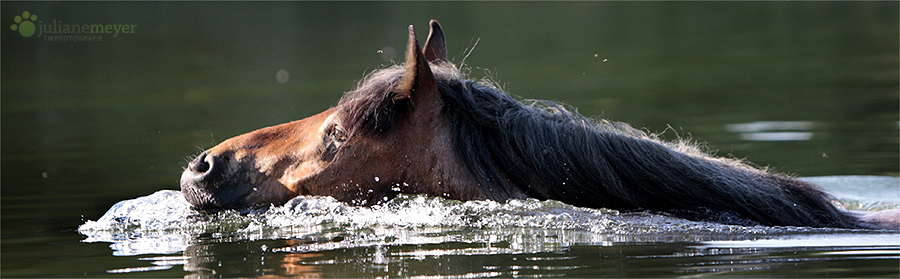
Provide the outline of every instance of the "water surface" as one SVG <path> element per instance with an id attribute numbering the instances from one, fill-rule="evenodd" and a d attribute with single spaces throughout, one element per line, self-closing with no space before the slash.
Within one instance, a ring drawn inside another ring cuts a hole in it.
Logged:
<path id="1" fill-rule="evenodd" d="M 747 276 L 802 272 L 812 276 L 899 276 L 896 263 L 900 258 L 900 232 L 888 231 L 753 226 L 749 227 L 690 221 L 649 212 L 621 212 L 612 210 L 580 208 L 553 201 L 513 200 L 503 203 L 488 201 L 461 202 L 434 197 L 402 195 L 385 203 L 369 207 L 352 206 L 327 197 L 298 197 L 283 205 L 252 213 L 223 212 L 212 215 L 195 212 L 178 191 L 163 190 L 150 195 L 117 203 L 97 221 L 88 221 L 77 230 L 86 237 L 85 243 L 109 243 L 114 255 L 136 259 L 132 265 L 105 271 L 114 274 L 145 272 L 176 268 L 195 276 L 319 275 L 324 274 L 346 277 L 399 276 L 478 277 L 515 276 L 564 276 L 581 277 L 622 275 L 632 277 L 715 274 Z M 836 202 L 865 205 L 855 210 L 869 210 L 900 207 L 900 199 L 878 195 L 895 190 L 900 178 L 831 176 L 810 178 L 835 194 Z M 866 195 L 853 195 L 851 186 L 862 185 L 872 190 Z M 233 264 L 252 266 L 251 270 L 229 268 Z M 831 266 L 845 266 L 840 270 L 832 270 Z M 845 187 L 828 187 L 838 183 Z M 158 257 L 147 255 L 175 255 Z"/>

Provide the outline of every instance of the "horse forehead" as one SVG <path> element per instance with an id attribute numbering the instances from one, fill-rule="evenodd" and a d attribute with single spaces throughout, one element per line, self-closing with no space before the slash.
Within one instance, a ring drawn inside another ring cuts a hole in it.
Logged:
<path id="1" fill-rule="evenodd" d="M 213 148 L 214 153 L 221 153 L 229 149 L 233 150 L 238 149 L 279 149 L 280 146 L 286 147 L 295 145 L 322 133 L 325 125 L 335 116 L 335 109 L 333 108 L 303 119 L 259 129 L 229 139 Z"/>
<path id="2" fill-rule="evenodd" d="M 282 137 L 304 137 L 308 135 L 313 134 L 322 130 L 324 125 L 330 121 L 331 121 L 334 116 L 335 109 L 332 108 L 316 114 L 302 119 L 265 128 L 255 131 L 261 133 L 261 134 L 272 133 Z"/>

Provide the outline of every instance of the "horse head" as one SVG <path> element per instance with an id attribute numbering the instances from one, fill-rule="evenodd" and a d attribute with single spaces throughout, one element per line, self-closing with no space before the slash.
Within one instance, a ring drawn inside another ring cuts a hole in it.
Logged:
<path id="1" fill-rule="evenodd" d="M 452 148 L 448 119 L 442 116 L 442 100 L 432 68 L 441 69 L 444 75 L 459 75 L 455 68 L 447 59 L 443 33 L 438 22 L 431 20 L 431 29 L 423 51 L 419 46 L 413 27 L 409 25 L 409 40 L 404 64 L 372 73 L 362 81 L 356 90 L 347 93 L 335 107 L 301 120 L 261 129 L 231 138 L 203 152 L 190 162 L 182 174 L 180 184 L 186 199 L 195 207 L 201 209 L 231 209 L 282 203 L 299 195 L 326 195 L 355 204 L 369 204 L 388 199 L 399 193 L 421 193 L 458 199 L 486 198 L 479 190 L 453 185 L 472 182 Z"/>

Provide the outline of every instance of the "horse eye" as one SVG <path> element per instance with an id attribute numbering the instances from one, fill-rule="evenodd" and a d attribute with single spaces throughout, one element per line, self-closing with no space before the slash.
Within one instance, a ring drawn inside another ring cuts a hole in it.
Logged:
<path id="1" fill-rule="evenodd" d="M 340 143 L 345 142 L 347 139 L 346 133 L 340 128 L 336 126 L 334 126 L 331 130 L 331 134 L 330 136 L 333 141 Z"/>
<path id="2" fill-rule="evenodd" d="M 326 144 L 321 155 L 323 160 L 328 161 L 332 161 L 337 154 L 340 148 L 347 139 L 346 133 L 336 125 L 330 128 L 327 132 L 328 136 L 326 140 Z"/>

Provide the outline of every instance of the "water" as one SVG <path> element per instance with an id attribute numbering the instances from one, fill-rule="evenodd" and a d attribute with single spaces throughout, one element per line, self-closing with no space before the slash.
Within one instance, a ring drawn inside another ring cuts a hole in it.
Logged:
<path id="1" fill-rule="evenodd" d="M 838 194 L 837 204 L 851 209 L 870 210 L 896 207 L 900 146 L 897 2 L 842 3 L 256 3 L 99 3 L 3 2 L 0 20 L 9 26 L 25 10 L 37 16 L 38 25 L 58 21 L 74 24 L 135 24 L 135 32 L 94 42 L 48 41 L 2 27 L 0 75 L 0 185 L 0 275 L 7 277 L 231 277 L 282 274 L 365 277 L 386 275 L 467 277 L 512 276 L 634 277 L 720 274 L 740 276 L 898 277 L 896 233 L 775 228 L 747 228 L 688 222 L 651 214 L 582 209 L 551 202 L 520 201 L 514 204 L 465 203 L 415 196 L 389 203 L 396 208 L 353 209 L 323 198 L 303 198 L 304 202 L 255 215 L 197 216 L 184 210 L 173 191 L 158 199 L 159 211 L 178 214 L 150 217 L 147 213 L 127 212 L 125 217 L 138 217 L 140 228 L 100 219 L 115 203 L 178 188 L 177 181 L 188 157 L 227 138 L 248 131 L 305 117 L 332 106 L 364 73 L 396 61 L 406 42 L 406 25 L 415 23 L 421 38 L 428 19 L 438 18 L 446 30 L 451 61 L 467 65 L 472 77 L 491 77 L 511 93 L 526 98 L 551 99 L 574 105 L 582 113 L 631 123 L 669 138 L 695 138 L 720 155 L 744 158 L 757 164 L 811 179 Z M 427 212 L 437 215 L 407 220 L 404 215 Z M 309 214 L 288 214 L 301 205 L 310 210 Z"/>
<path id="2" fill-rule="evenodd" d="M 896 261 L 900 259 L 900 234 L 895 231 L 881 231 L 779 227 L 746 227 L 689 221 L 646 212 L 619 212 L 614 210 L 579 208 L 554 201 L 514 200 L 503 203 L 488 201 L 463 202 L 419 195 L 401 196 L 383 204 L 370 207 L 351 206 L 327 197 L 298 197 L 284 205 L 249 214 L 226 212 L 209 215 L 194 212 L 179 191 L 163 190 L 150 195 L 119 202 L 96 221 L 88 221 L 77 229 L 87 243 L 109 243 L 113 255 L 134 258 L 133 265 L 107 270 L 115 274 L 167 270 L 176 267 L 192 276 L 322 275 L 349 277 L 400 276 L 477 277 L 514 276 L 594 276 L 615 271 L 631 277 L 701 274 L 722 274 L 746 276 L 810 265 L 813 269 L 803 271 L 815 276 L 857 276 L 864 273 L 876 276 L 897 275 Z M 886 197 L 878 194 L 896 189 L 900 179 L 893 177 L 860 177 L 832 176 L 807 179 L 822 185 L 836 184 L 869 187 L 871 194 L 861 196 L 832 187 L 827 188 L 840 200 L 866 204 L 861 210 L 900 207 L 900 197 Z M 597 264 L 596 258 L 607 259 L 611 250 L 615 260 L 639 262 L 643 265 L 670 264 L 657 269 L 629 270 L 629 265 Z M 849 265 L 856 261 L 866 261 L 865 265 L 845 267 L 838 271 L 818 267 Z M 234 264 L 254 267 L 250 270 L 228 268 Z M 243 255 L 238 262 L 230 254 Z"/>

